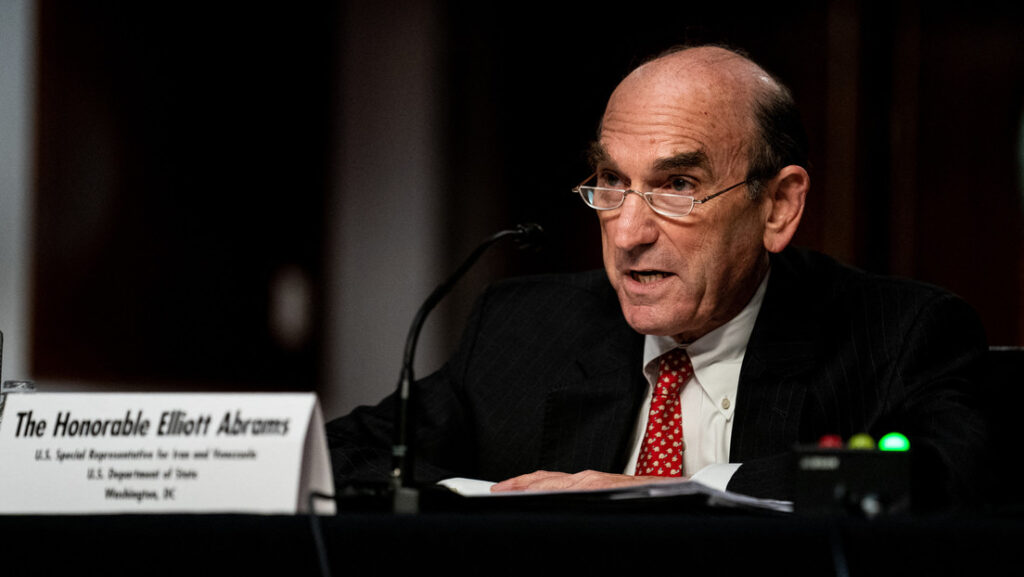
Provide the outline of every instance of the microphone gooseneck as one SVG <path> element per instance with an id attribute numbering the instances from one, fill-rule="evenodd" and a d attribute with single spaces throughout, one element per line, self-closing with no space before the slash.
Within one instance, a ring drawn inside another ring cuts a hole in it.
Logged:
<path id="1" fill-rule="evenodd" d="M 536 247 L 543 235 L 543 229 L 535 223 L 518 224 L 514 229 L 500 231 L 482 242 L 443 283 L 430 294 L 418 311 L 409 330 L 404 351 L 402 368 L 396 396 L 397 401 L 395 427 L 395 438 L 392 453 L 391 487 L 395 496 L 396 513 L 400 509 L 406 512 L 417 507 L 415 496 L 409 494 L 413 486 L 412 456 L 410 426 L 410 414 L 412 387 L 414 380 L 413 365 L 418 338 L 427 316 L 488 248 L 505 238 L 514 238 L 519 248 Z"/>

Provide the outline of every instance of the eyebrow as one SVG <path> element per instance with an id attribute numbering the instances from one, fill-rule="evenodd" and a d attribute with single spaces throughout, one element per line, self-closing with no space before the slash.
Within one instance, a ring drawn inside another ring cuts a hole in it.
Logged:
<path id="1" fill-rule="evenodd" d="M 597 141 L 592 141 L 587 151 L 587 160 L 590 165 L 590 168 L 596 171 L 599 165 L 613 163 L 603 146 Z"/>
<path id="2" fill-rule="evenodd" d="M 701 149 L 695 151 L 682 153 L 666 158 L 658 159 L 655 163 L 655 169 L 659 171 L 670 171 L 682 168 L 698 168 L 710 171 L 710 163 L 707 154 Z"/>
<path id="3" fill-rule="evenodd" d="M 653 167 L 658 171 L 670 171 L 687 168 L 699 168 L 711 172 L 711 165 L 707 154 L 702 148 L 695 151 L 681 153 L 673 156 L 656 160 Z M 595 141 L 590 144 L 587 154 L 587 159 L 592 169 L 596 170 L 601 165 L 610 165 L 614 167 L 616 163 L 611 158 L 600 142 Z"/>

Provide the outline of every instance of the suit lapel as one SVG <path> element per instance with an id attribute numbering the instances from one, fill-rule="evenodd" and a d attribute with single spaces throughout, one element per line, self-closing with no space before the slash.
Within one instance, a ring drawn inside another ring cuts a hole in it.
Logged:
<path id="1" fill-rule="evenodd" d="M 646 382 L 642 374 L 643 336 L 633 332 L 623 320 L 620 326 L 603 336 L 596 346 L 581 351 L 575 361 L 549 391 L 545 409 L 542 448 L 542 466 L 551 470 L 570 472 L 592 469 L 620 473 L 625 466 L 631 433 L 645 393 Z"/>
<path id="2" fill-rule="evenodd" d="M 819 353 L 819 344 L 815 339 L 820 314 L 813 305 L 816 299 L 799 281 L 799 271 L 786 254 L 773 255 L 771 274 L 763 304 L 747 347 L 740 376 L 736 413 L 730 450 L 730 462 L 742 462 L 753 457 L 786 452 L 798 438 L 802 409 L 807 392 L 808 382 L 803 376 L 814 367 Z"/>

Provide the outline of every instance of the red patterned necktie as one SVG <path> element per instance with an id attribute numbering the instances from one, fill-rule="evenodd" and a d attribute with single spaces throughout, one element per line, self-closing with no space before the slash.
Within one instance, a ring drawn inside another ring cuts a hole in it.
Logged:
<path id="1" fill-rule="evenodd" d="M 683 453 L 685 447 L 682 435 L 682 425 L 680 401 L 680 390 L 693 374 L 692 364 L 685 350 L 677 348 L 659 357 L 659 376 L 653 392 L 647 425 L 636 468 L 635 474 L 639 476 L 682 476 Z"/>

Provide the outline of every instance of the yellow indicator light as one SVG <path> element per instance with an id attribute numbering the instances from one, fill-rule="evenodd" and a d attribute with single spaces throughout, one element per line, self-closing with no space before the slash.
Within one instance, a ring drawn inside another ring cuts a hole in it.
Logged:
<path id="1" fill-rule="evenodd" d="M 848 441 L 847 444 L 847 449 L 862 449 L 871 450 L 875 448 L 875 441 L 870 435 L 863 433 L 853 435 Z"/>

